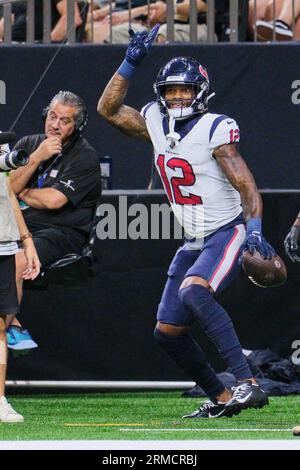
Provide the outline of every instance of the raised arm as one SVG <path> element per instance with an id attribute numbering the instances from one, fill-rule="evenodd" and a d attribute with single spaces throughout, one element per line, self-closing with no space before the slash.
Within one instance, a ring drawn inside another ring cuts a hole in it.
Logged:
<path id="1" fill-rule="evenodd" d="M 116 72 L 115 74 L 109 82 L 104 91 L 98 103 L 97 110 L 108 122 L 117 127 L 124 133 L 130 136 L 140 139 L 150 141 L 150 137 L 144 120 L 138 111 L 133 108 L 123 104 L 130 82 Z"/>
<path id="2" fill-rule="evenodd" d="M 139 33 L 134 33 L 131 29 L 130 34 L 130 40 L 125 59 L 106 87 L 98 103 L 97 110 L 106 120 L 126 134 L 144 140 L 151 141 L 146 126 L 145 122 L 137 110 L 123 104 L 129 86 L 130 80 L 133 76 L 136 68 L 143 59 L 148 53 L 150 48 L 160 26 L 156 25 L 148 35 L 146 31 Z"/>
<path id="3" fill-rule="evenodd" d="M 225 144 L 214 150 L 213 154 L 223 171 L 234 188 L 240 193 L 244 216 L 247 223 L 247 228 L 246 237 L 244 245 L 244 249 L 253 254 L 255 250 L 259 251 L 261 255 L 265 258 L 271 259 L 275 255 L 275 251 L 271 245 L 266 241 L 262 235 L 262 200 L 258 190 L 253 176 L 242 157 L 237 150 L 235 144 Z"/>

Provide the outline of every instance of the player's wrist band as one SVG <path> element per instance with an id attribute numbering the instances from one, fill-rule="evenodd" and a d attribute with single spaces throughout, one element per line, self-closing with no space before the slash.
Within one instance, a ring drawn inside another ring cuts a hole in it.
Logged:
<path id="1" fill-rule="evenodd" d="M 116 72 L 124 78 L 126 79 L 130 79 L 134 75 L 136 67 L 128 62 L 125 58 L 124 60 Z"/>
<path id="2" fill-rule="evenodd" d="M 262 230 L 262 219 L 258 217 L 254 218 L 250 218 L 247 223 L 247 232 L 249 233 L 254 231 L 261 232 Z"/>
<path id="3" fill-rule="evenodd" d="M 29 232 L 25 234 L 21 237 L 20 238 L 20 242 L 23 243 L 23 241 L 29 238 L 32 238 L 32 234 Z"/>

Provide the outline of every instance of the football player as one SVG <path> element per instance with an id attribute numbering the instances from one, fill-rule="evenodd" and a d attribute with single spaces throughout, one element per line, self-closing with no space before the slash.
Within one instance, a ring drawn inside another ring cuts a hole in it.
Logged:
<path id="1" fill-rule="evenodd" d="M 159 307 L 154 337 L 167 354 L 203 389 L 209 398 L 198 410 L 185 416 L 191 418 L 231 416 L 246 408 L 260 408 L 268 403 L 268 397 L 253 378 L 232 323 L 227 313 L 215 299 L 215 295 L 231 284 L 239 269 L 239 259 L 243 248 L 253 252 L 255 248 L 266 258 L 270 259 L 275 253 L 262 234 L 262 201 L 253 177 L 234 144 L 239 141 L 239 127 L 233 118 L 208 112 L 208 101 L 212 95 L 207 71 L 197 60 L 187 57 L 177 57 L 169 61 L 159 72 L 154 86 L 156 101 L 148 104 L 139 112 L 123 104 L 129 85 L 137 67 L 148 53 L 160 25 L 156 25 L 149 33 L 131 33 L 125 59 L 106 87 L 98 103 L 98 112 L 109 122 L 131 136 L 151 142 L 154 146 L 155 162 L 171 205 L 186 234 L 184 244 L 177 252 L 169 268 L 167 281 Z M 208 363 L 202 350 L 187 332 L 194 321 L 198 321 L 208 337 L 215 345 L 237 379 L 238 384 L 233 391 L 226 389 Z"/>
<path id="2" fill-rule="evenodd" d="M 291 261 L 300 263 L 300 256 L 297 255 L 297 251 L 300 245 L 300 212 L 299 212 L 290 230 L 285 239 L 284 244 L 285 249 L 286 253 L 291 260 Z"/>

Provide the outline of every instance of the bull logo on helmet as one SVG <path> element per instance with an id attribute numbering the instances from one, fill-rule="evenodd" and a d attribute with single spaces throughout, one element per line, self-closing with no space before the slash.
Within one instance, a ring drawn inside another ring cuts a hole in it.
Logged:
<path id="1" fill-rule="evenodd" d="M 199 71 L 202 76 L 209 82 L 209 79 L 207 71 L 202 67 L 202 65 L 199 66 Z"/>

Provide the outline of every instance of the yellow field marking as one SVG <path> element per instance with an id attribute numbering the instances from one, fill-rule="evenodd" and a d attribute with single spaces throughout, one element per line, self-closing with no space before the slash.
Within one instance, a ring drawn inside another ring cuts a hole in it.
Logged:
<path id="1" fill-rule="evenodd" d="M 129 426 L 127 427 L 136 426 L 143 426 L 146 424 L 144 423 L 64 423 L 64 426 L 69 427 L 112 427 Z"/>

